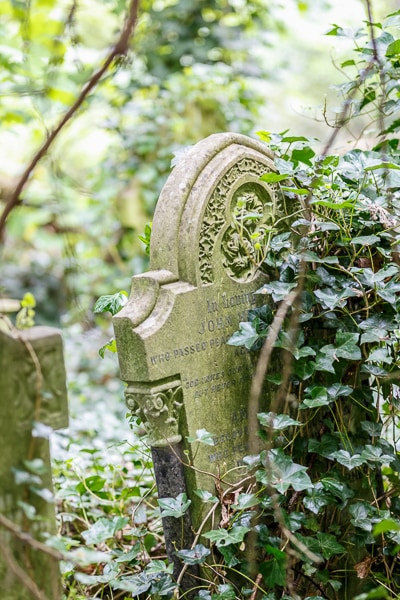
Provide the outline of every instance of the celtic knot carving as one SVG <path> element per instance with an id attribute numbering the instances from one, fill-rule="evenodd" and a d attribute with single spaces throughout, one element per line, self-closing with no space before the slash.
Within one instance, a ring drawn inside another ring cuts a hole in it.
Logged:
<path id="1" fill-rule="evenodd" d="M 272 185 L 269 186 L 272 198 L 268 194 L 265 188 L 256 183 L 262 175 L 268 171 L 266 165 L 253 159 L 243 158 L 227 171 L 217 184 L 210 198 L 206 208 L 200 232 L 199 249 L 199 264 L 201 280 L 204 284 L 213 283 L 212 257 L 218 235 L 226 223 L 226 205 L 231 202 L 232 189 L 241 177 L 248 175 L 255 177 L 254 184 L 246 184 L 261 188 L 262 193 L 254 193 L 263 207 L 265 201 L 275 200 L 274 195 L 276 186 Z M 237 236 L 232 235 L 230 240 L 224 235 L 223 250 L 225 263 L 234 258 L 235 266 L 228 270 L 228 274 L 235 279 L 245 280 L 251 278 L 252 271 L 249 266 L 249 258 L 251 254 L 248 235 L 244 240 L 239 240 Z M 256 206 L 262 220 L 264 211 L 260 206 Z"/>
<path id="2" fill-rule="evenodd" d="M 181 385 L 162 390 L 148 389 L 140 389 L 129 385 L 125 393 L 126 403 L 128 407 L 141 421 L 148 435 L 148 441 L 151 446 L 163 446 L 176 443 L 182 439 L 179 433 L 179 412 L 183 405 L 182 396 L 182 390 Z"/>

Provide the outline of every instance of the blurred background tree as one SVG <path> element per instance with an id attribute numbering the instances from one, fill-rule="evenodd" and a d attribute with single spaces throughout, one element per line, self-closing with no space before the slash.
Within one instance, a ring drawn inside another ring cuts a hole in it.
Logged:
<path id="1" fill-rule="evenodd" d="M 138 236 L 151 218 L 158 195 L 171 168 L 171 159 L 185 147 L 212 133 L 228 130 L 251 134 L 260 129 L 298 129 L 302 120 L 311 134 L 318 134 L 318 123 L 309 116 L 321 118 L 325 90 L 339 77 L 334 66 L 329 70 L 332 41 L 322 36 L 332 18 L 360 24 L 365 15 L 364 6 L 357 0 L 335 3 L 333 14 L 329 0 L 315 2 L 267 0 L 142 0 L 137 28 L 131 44 L 131 52 L 116 63 L 55 142 L 49 155 L 38 165 L 22 195 L 24 205 L 11 213 L 2 246 L 0 295 L 20 298 L 27 289 L 37 297 L 39 322 L 82 322 L 91 327 L 93 300 L 100 295 L 128 285 L 130 275 L 146 268 L 147 257 Z M 0 0 L 1 72 L 0 190 L 3 201 L 15 183 L 16 178 L 52 127 L 73 102 L 82 87 L 107 54 L 122 25 L 126 4 L 120 0 Z M 320 106 L 309 113 L 303 106 Z"/>

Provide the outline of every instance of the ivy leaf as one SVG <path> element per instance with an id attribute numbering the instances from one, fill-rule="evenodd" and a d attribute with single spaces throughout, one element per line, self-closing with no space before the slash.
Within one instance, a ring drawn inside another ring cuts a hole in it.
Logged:
<path id="1" fill-rule="evenodd" d="M 274 430 L 280 431 L 285 429 L 289 427 L 302 425 L 301 422 L 292 418 L 287 415 L 283 414 L 276 415 L 276 414 L 272 412 L 266 413 L 258 413 L 257 417 L 259 421 L 262 426 L 270 428 Z"/>
<path id="2" fill-rule="evenodd" d="M 300 360 L 293 365 L 293 372 L 300 380 L 304 381 L 311 377 L 314 372 L 315 372 L 316 368 L 316 362 L 309 360 Z"/>
<path id="3" fill-rule="evenodd" d="M 400 522 L 396 520 L 392 519 L 383 519 L 374 526 L 373 530 L 373 534 L 375 537 L 383 533 L 392 532 L 396 532 L 400 531 Z"/>
<path id="4" fill-rule="evenodd" d="M 285 299 L 292 289 L 296 287 L 297 283 L 290 283 L 279 281 L 276 281 L 266 284 L 260 289 L 258 293 L 265 294 L 271 294 L 274 302 L 279 302 Z"/>
<path id="5" fill-rule="evenodd" d="M 147 574 L 158 574 L 162 573 L 162 572 L 171 574 L 173 571 L 173 565 L 171 564 L 166 565 L 164 561 L 159 559 L 154 559 L 156 560 L 152 560 L 147 564 L 146 569 Z"/>
<path id="6" fill-rule="evenodd" d="M 153 576 L 153 579 L 150 591 L 150 595 L 152 598 L 156 598 L 160 596 L 165 596 L 171 598 L 177 587 L 176 583 L 171 577 L 171 576 L 164 573 L 158 573 Z"/>
<path id="7" fill-rule="evenodd" d="M 319 354 L 317 354 L 315 361 L 315 370 L 320 371 L 326 371 L 335 374 L 335 370 L 333 365 L 335 348 L 333 345 L 327 345 L 322 348 Z"/>
<path id="8" fill-rule="evenodd" d="M 121 553 L 117 555 L 119 557 L 112 559 L 110 556 L 110 560 L 114 560 L 117 563 L 129 563 L 140 555 L 142 551 L 140 544 L 138 542 L 130 551 L 126 552 L 121 551 Z M 97 562 L 93 560 L 92 560 L 91 562 Z M 101 561 L 96 561 L 99 562 Z"/>
<path id="9" fill-rule="evenodd" d="M 384 377 L 388 375 L 388 371 L 376 365 L 369 365 L 365 363 L 361 367 L 360 371 L 363 373 L 368 373 L 376 377 Z"/>
<path id="10" fill-rule="evenodd" d="M 114 537 L 115 533 L 123 529 L 123 528 L 129 521 L 129 517 L 115 517 L 112 519 L 104 518 L 99 519 L 87 530 L 81 534 L 87 544 L 91 544 L 95 545 L 105 541 Z"/>
<path id="11" fill-rule="evenodd" d="M 237 502 L 231 507 L 235 510 L 244 510 L 250 508 L 259 504 L 260 500 L 255 494 L 251 494 L 241 493 L 238 497 Z"/>
<path id="12" fill-rule="evenodd" d="M 261 176 L 260 180 L 270 183 L 274 183 L 283 181 L 289 178 L 287 174 L 281 174 L 274 172 L 270 172 Z"/>
<path id="13" fill-rule="evenodd" d="M 398 39 L 396 40 L 395 40 L 389 44 L 386 50 L 386 56 L 389 57 L 395 56 L 399 54 L 400 52 L 400 40 Z M 396 165 L 395 166 L 396 168 L 400 168 Z"/>
<path id="14" fill-rule="evenodd" d="M 314 150 L 310 147 L 306 145 L 305 144 L 303 148 L 295 148 L 292 153 L 292 160 L 301 162 L 307 165 L 311 166 L 311 160 L 315 155 L 315 154 Z"/>
<path id="15" fill-rule="evenodd" d="M 268 451 L 268 461 L 264 460 L 263 463 L 266 468 L 265 472 L 259 471 L 256 474 L 257 480 L 266 485 L 270 485 L 275 488 L 278 492 L 284 494 L 291 486 L 296 491 L 302 491 L 312 487 L 312 483 L 310 478 L 307 473 L 307 467 L 293 462 L 292 459 L 284 454 L 283 450 L 281 448 Z"/>
<path id="16" fill-rule="evenodd" d="M 277 586 L 284 586 L 286 583 L 286 553 L 269 545 L 267 545 L 265 549 L 268 553 L 274 556 L 270 559 L 260 564 L 259 569 L 265 582 L 266 587 L 270 588 L 274 588 Z"/>
<path id="17" fill-rule="evenodd" d="M 379 347 L 372 350 L 369 355 L 367 359 L 368 362 L 374 362 L 391 364 L 393 361 L 393 359 L 386 346 L 382 347 Z"/>
<path id="18" fill-rule="evenodd" d="M 386 331 L 391 331 L 397 328 L 396 323 L 384 316 L 380 314 L 375 314 L 370 317 L 359 324 L 360 329 L 364 331 L 368 331 L 374 328 L 380 329 Z"/>
<path id="19" fill-rule="evenodd" d="M 293 532 L 300 530 L 303 526 L 306 520 L 306 516 L 304 512 L 287 512 L 282 507 L 282 516 L 284 523 L 292 533 Z"/>
<path id="20" fill-rule="evenodd" d="M 246 533 L 250 531 L 250 527 L 241 526 L 237 526 L 228 531 L 224 529 L 212 530 L 201 535 L 206 538 L 215 543 L 217 547 L 230 545 L 242 542 Z"/>
<path id="21" fill-rule="evenodd" d="M 310 190 L 309 190 L 305 188 L 292 187 L 286 186 L 281 186 L 282 191 L 305 196 L 310 194 Z"/>
<path id="22" fill-rule="evenodd" d="M 185 564 L 192 565 L 197 564 L 201 564 L 205 561 L 206 557 L 210 555 L 210 549 L 201 544 L 196 544 L 194 548 L 189 550 L 184 550 L 176 551 L 175 553 L 178 557 L 182 559 Z"/>
<path id="23" fill-rule="evenodd" d="M 75 573 L 75 579 L 81 583 L 85 585 L 104 584 L 109 583 L 116 579 L 118 575 L 119 567 L 117 564 L 108 564 L 104 567 L 102 575 L 90 575 L 83 573 L 79 572 Z"/>
<path id="24" fill-rule="evenodd" d="M 189 443 L 191 443 L 198 442 L 206 445 L 213 446 L 215 445 L 214 436 L 209 432 L 205 429 L 200 429 L 196 430 L 196 437 L 190 436 L 185 436 Z"/>
<path id="25" fill-rule="evenodd" d="M 181 493 L 175 498 L 162 498 L 158 499 L 158 503 L 161 509 L 162 517 L 171 516 L 177 518 L 183 517 L 185 513 L 191 504 L 191 500 L 188 499 L 186 493 Z"/>
<path id="26" fill-rule="evenodd" d="M 347 551 L 341 544 L 337 542 L 335 536 L 326 533 L 318 532 L 316 537 L 317 537 L 323 557 L 328 561 L 334 554 L 342 554 Z"/>
<path id="27" fill-rule="evenodd" d="M 131 576 L 119 579 L 111 584 L 112 589 L 128 592 L 133 596 L 137 596 L 148 591 L 150 587 L 152 582 L 152 578 L 144 572 L 136 575 Z"/>
<path id="28" fill-rule="evenodd" d="M 361 360 L 361 352 L 358 344 L 360 335 L 356 333 L 344 332 L 338 331 L 336 335 L 336 339 L 335 350 L 334 354 L 338 357 L 344 358 L 350 360 Z"/>
<path id="29" fill-rule="evenodd" d="M 381 170 L 384 172 L 390 169 L 399 170 L 400 170 L 400 166 L 394 163 L 386 162 L 381 162 L 381 163 L 368 167 L 365 168 L 365 171 L 370 171 Z"/>
<path id="30" fill-rule="evenodd" d="M 110 553 L 97 551 L 82 546 L 71 551 L 66 554 L 66 559 L 81 567 L 93 564 L 94 563 L 109 563 L 113 561 L 113 559 Z M 140 549 L 139 549 L 135 555 L 139 554 Z M 121 562 L 116 560 L 115 560 L 115 562 Z"/>
<path id="31" fill-rule="evenodd" d="M 337 256 L 331 256 L 321 257 L 315 253 L 309 250 L 307 250 L 303 252 L 302 257 L 304 261 L 308 262 L 312 262 L 326 264 L 338 264 L 339 260 Z"/>
<path id="32" fill-rule="evenodd" d="M 322 484 L 324 489 L 334 496 L 338 498 L 343 502 L 345 502 L 354 496 L 354 492 L 343 482 L 333 478 L 323 478 L 320 480 Z"/>
<path id="33" fill-rule="evenodd" d="M 393 279 L 385 283 L 379 284 L 375 288 L 377 295 L 387 302 L 391 304 L 395 304 L 398 298 L 398 294 L 400 291 L 400 282 L 397 282 Z"/>
<path id="34" fill-rule="evenodd" d="M 351 470 L 357 467 L 363 465 L 364 461 L 360 454 L 356 454 L 352 455 L 347 451 L 342 449 L 331 454 L 329 458 L 335 459 L 342 465 Z"/>
<path id="35" fill-rule="evenodd" d="M 194 493 L 200 498 L 202 502 L 210 502 L 214 503 L 218 502 L 218 498 L 206 490 L 194 490 Z"/>
<path id="36" fill-rule="evenodd" d="M 326 433 L 322 435 L 320 442 L 312 438 L 309 440 L 308 447 L 308 451 L 311 452 L 316 453 L 328 459 L 333 452 L 337 451 L 338 445 L 338 440 L 334 436 L 329 433 Z"/>
<path id="37" fill-rule="evenodd" d="M 341 307 L 345 305 L 347 298 L 358 296 L 360 292 L 350 287 L 346 287 L 345 289 L 338 291 L 334 290 L 330 288 L 324 288 L 320 290 L 315 290 L 314 294 L 320 302 L 323 308 L 328 308 L 326 309 L 332 310 L 337 307 Z"/>
<path id="38" fill-rule="evenodd" d="M 368 235 L 364 236 L 358 236 L 351 239 L 351 243 L 355 245 L 359 245 L 368 246 L 373 245 L 379 242 L 380 242 L 380 237 L 375 235 Z"/>
<path id="39" fill-rule="evenodd" d="M 308 387 L 305 391 L 309 396 L 304 398 L 303 403 L 299 406 L 302 408 L 306 407 L 309 408 L 315 408 L 323 406 L 326 406 L 333 400 L 328 398 L 328 394 L 326 388 L 322 386 L 317 385 L 313 385 Z"/>
<path id="40" fill-rule="evenodd" d="M 211 599 L 212 600 L 233 600 L 237 597 L 234 588 L 229 584 L 222 584 L 217 587 L 218 594 L 212 594 Z"/>
<path id="41" fill-rule="evenodd" d="M 387 330 L 380 328 L 369 328 L 365 333 L 361 334 L 360 342 L 361 344 L 365 343 L 369 343 L 380 342 L 387 338 Z"/>
<path id="42" fill-rule="evenodd" d="M 28 460 L 24 460 L 23 463 L 27 470 L 34 474 L 39 475 L 44 475 L 48 470 L 48 469 L 42 458 L 34 458 L 36 459 Z"/>
<path id="43" fill-rule="evenodd" d="M 303 499 L 303 503 L 305 507 L 312 512 L 317 515 L 323 507 L 328 505 L 331 501 L 330 497 L 321 489 L 312 489 L 307 491 L 307 495 Z"/>
<path id="44" fill-rule="evenodd" d="M 346 201 L 341 202 L 337 202 L 325 200 L 313 200 L 310 202 L 312 205 L 319 206 L 323 206 L 331 209 L 332 210 L 340 210 L 348 208 L 351 209 L 354 207 L 354 202 L 346 200 Z"/>
<path id="45" fill-rule="evenodd" d="M 355 273 L 359 272 L 364 277 L 362 277 L 365 282 L 371 284 L 379 283 L 399 273 L 399 267 L 393 264 L 389 264 L 384 267 L 376 272 L 369 268 L 359 269 L 354 269 Z"/>
<path id="46" fill-rule="evenodd" d="M 112 295 L 104 295 L 98 298 L 94 306 L 94 311 L 96 314 L 109 311 L 113 316 L 119 312 L 126 304 L 128 300 L 128 294 L 124 289 Z"/>
<path id="47" fill-rule="evenodd" d="M 313 226 L 320 231 L 340 231 L 340 227 L 337 224 L 333 222 L 317 221 L 313 221 Z"/>
<path id="48" fill-rule="evenodd" d="M 99 476 L 91 476 L 86 478 L 85 478 L 83 482 L 79 482 L 76 486 L 77 492 L 81 495 L 87 492 L 88 490 L 95 493 L 96 492 L 101 491 L 104 487 L 106 480 Z"/>
<path id="49" fill-rule="evenodd" d="M 310 408 L 317 408 L 320 406 L 328 406 L 332 400 L 328 398 L 328 393 L 325 387 L 318 385 L 310 385 L 305 391 L 309 396 L 304 398 L 303 402 L 300 405 L 300 409 L 305 407 Z"/>
<path id="50" fill-rule="evenodd" d="M 376 463 L 387 464 L 395 460 L 396 457 L 385 454 L 383 454 L 383 450 L 378 446 L 374 446 L 367 444 L 362 451 L 361 456 L 365 461 Z"/>
<path id="51" fill-rule="evenodd" d="M 371 437 L 380 437 L 382 430 L 382 423 L 378 423 L 369 421 L 363 421 L 362 420 L 361 425 L 362 430 L 366 431 Z"/>
<path id="52" fill-rule="evenodd" d="M 255 326 L 253 322 L 239 322 L 239 330 L 232 335 L 227 342 L 228 345 L 237 346 L 244 346 L 250 350 L 259 339 L 260 335 L 257 331 Z"/>
<path id="53" fill-rule="evenodd" d="M 343 396 L 347 396 L 351 394 L 353 392 L 353 388 L 351 386 L 340 384 L 342 383 L 334 383 L 327 388 L 327 392 L 330 397 L 334 399 L 336 399 Z"/>
<path id="54" fill-rule="evenodd" d="M 372 531 L 373 524 L 373 520 L 370 508 L 371 508 L 367 503 L 361 502 L 355 502 L 349 507 L 349 511 L 352 517 L 351 522 L 354 526 L 368 532 Z M 375 523 L 376 521 L 379 519 L 375 519 Z"/>
<path id="55" fill-rule="evenodd" d="M 117 353 L 117 347 L 115 338 L 111 338 L 107 343 L 100 348 L 99 349 L 99 353 L 100 357 L 104 359 L 105 354 L 106 350 L 108 350 L 113 353 Z"/>
<path id="56" fill-rule="evenodd" d="M 315 356 L 316 352 L 313 348 L 306 346 L 299 347 L 293 343 L 292 336 L 288 332 L 281 331 L 278 339 L 274 347 L 282 348 L 288 351 L 293 355 L 296 360 L 310 356 Z M 299 346 L 302 342 L 298 340 Z"/>

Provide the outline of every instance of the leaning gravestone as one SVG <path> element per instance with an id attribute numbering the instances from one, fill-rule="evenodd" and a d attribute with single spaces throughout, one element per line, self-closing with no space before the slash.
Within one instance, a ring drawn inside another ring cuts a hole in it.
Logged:
<path id="1" fill-rule="evenodd" d="M 48 439 L 36 436 L 44 425 L 56 429 L 68 426 L 66 382 L 61 334 L 58 330 L 48 327 L 35 327 L 26 331 L 0 330 L 0 405 L 1 409 L 0 432 L 0 514 L 30 537 L 43 541 L 42 533 L 55 534 L 56 527 L 54 504 L 48 501 L 52 491 L 51 470 Z M 29 600 L 35 597 L 34 590 L 52 600 L 60 600 L 62 595 L 58 561 L 34 548 L 14 535 L 0 523 L 0 586 L 3 592 L 7 591 L 7 600 Z M 33 433 L 34 421 L 38 422 L 37 433 Z"/>
<path id="2" fill-rule="evenodd" d="M 180 160 L 170 176 L 159 198 L 153 221 L 149 272 L 133 277 L 131 294 L 128 303 L 113 319 L 122 379 L 127 382 L 126 397 L 127 405 L 143 422 L 153 454 L 159 497 L 175 497 L 185 490 L 191 501 L 190 514 L 193 530 L 197 530 L 204 514 L 201 503 L 194 490 L 207 490 L 215 494 L 215 478 L 220 476 L 234 482 L 247 450 L 247 405 L 253 368 L 249 353 L 226 343 L 259 300 L 255 293 L 266 280 L 258 269 L 260 257 L 257 239 L 269 231 L 277 219 L 286 214 L 276 186 L 265 183 L 259 177 L 274 170 L 273 155 L 264 145 L 242 135 L 227 133 L 213 135 L 191 148 Z M 165 518 L 164 523 L 168 553 L 174 561 L 174 549 L 190 546 L 190 535 L 180 538 L 181 524 L 178 519 Z M 189 443 L 187 438 L 196 438 L 200 429 L 213 434 L 214 446 Z M 182 461 L 191 465 L 182 467 Z"/>

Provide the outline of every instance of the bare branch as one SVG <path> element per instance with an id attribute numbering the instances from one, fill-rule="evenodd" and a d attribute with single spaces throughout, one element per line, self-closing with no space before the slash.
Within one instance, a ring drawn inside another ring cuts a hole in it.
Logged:
<path id="1" fill-rule="evenodd" d="M 35 600 L 48 600 L 48 597 L 41 591 L 33 580 L 29 576 L 21 567 L 17 562 L 7 546 L 0 543 L 0 552 L 3 554 L 4 560 L 10 570 L 32 595 Z"/>
<path id="2" fill-rule="evenodd" d="M 89 81 L 85 84 L 76 100 L 62 118 L 58 124 L 50 133 L 46 140 L 35 154 L 27 167 L 20 177 L 16 186 L 12 192 L 0 217 L 0 235 L 4 228 L 7 219 L 9 215 L 14 208 L 22 203 L 21 193 L 37 165 L 47 152 L 63 128 L 72 118 L 81 106 L 89 94 L 96 86 L 118 56 L 122 56 L 127 54 L 129 47 L 129 41 L 133 33 L 137 20 L 139 0 L 131 0 L 127 16 L 119 38 L 103 64 L 94 74 Z"/>
<path id="3" fill-rule="evenodd" d="M 4 515 L 0 513 L 0 525 L 12 533 L 16 537 L 29 545 L 33 548 L 38 550 L 58 560 L 61 560 L 65 559 L 65 555 L 58 551 L 35 539 L 30 535 L 22 531 L 11 521 Z"/>

